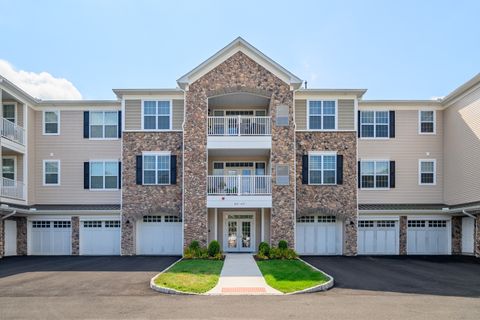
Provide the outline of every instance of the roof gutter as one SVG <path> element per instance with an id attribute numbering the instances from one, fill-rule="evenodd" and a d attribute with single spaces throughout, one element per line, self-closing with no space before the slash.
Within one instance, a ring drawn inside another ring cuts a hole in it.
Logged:
<path id="1" fill-rule="evenodd" d="M 445 208 L 443 209 L 428 209 L 424 210 L 412 209 L 387 210 L 358 210 L 362 213 L 373 214 L 383 213 L 392 214 L 402 214 L 402 213 L 406 214 L 411 213 L 434 214 L 444 213 L 445 214 L 462 213 L 468 216 L 477 218 L 472 214 L 467 212 L 467 210 L 471 211 L 472 210 L 480 210 L 480 205 L 475 206 L 450 209 Z"/>

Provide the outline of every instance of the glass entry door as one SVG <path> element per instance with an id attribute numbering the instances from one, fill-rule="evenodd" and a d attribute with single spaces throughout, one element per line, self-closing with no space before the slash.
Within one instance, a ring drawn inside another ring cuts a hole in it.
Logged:
<path id="1" fill-rule="evenodd" d="M 254 251 L 255 240 L 254 233 L 254 214 L 229 214 L 225 215 L 224 236 L 224 251 L 229 252 L 250 252 Z"/>

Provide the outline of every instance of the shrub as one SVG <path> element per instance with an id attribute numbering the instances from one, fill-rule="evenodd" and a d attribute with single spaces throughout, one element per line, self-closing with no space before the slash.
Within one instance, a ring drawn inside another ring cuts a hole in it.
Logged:
<path id="1" fill-rule="evenodd" d="M 278 244 L 278 248 L 281 249 L 288 249 L 288 245 L 287 241 L 283 240 L 280 240 Z"/>
<path id="2" fill-rule="evenodd" d="M 270 251 L 270 259 L 281 259 L 292 260 L 297 258 L 298 256 L 294 250 L 289 248 L 285 249 L 276 248 L 272 248 Z"/>
<path id="3" fill-rule="evenodd" d="M 261 242 L 259 245 L 258 253 L 259 257 L 260 255 L 268 258 L 268 257 L 270 253 L 270 248 L 269 244 L 265 242 Z"/>
<path id="4" fill-rule="evenodd" d="M 212 240 L 209 245 L 208 248 L 208 254 L 210 257 L 214 257 L 218 254 L 220 253 L 220 245 L 218 241 L 214 240 Z"/>
<path id="5" fill-rule="evenodd" d="M 200 245 L 198 241 L 197 240 L 193 240 L 190 244 L 188 248 L 193 251 L 199 250 L 200 249 Z"/>

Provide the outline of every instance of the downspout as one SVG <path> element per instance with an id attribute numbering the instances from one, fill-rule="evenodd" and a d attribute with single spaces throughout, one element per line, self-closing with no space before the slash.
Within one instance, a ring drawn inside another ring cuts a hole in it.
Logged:
<path id="1" fill-rule="evenodd" d="M 461 213 L 463 213 L 468 216 L 474 219 L 475 221 L 477 218 L 478 217 L 470 213 L 468 213 L 465 209 L 461 211 L 463 212 Z"/>
<path id="2" fill-rule="evenodd" d="M 11 213 L 4 216 L 2 216 L 1 220 L 4 220 L 16 214 L 17 212 L 17 210 L 13 210 Z"/>

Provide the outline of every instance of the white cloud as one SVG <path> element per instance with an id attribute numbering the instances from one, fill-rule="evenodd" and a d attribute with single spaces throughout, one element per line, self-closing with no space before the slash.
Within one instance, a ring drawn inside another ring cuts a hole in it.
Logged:
<path id="1" fill-rule="evenodd" d="M 45 100 L 52 99 L 63 99 L 68 100 L 81 99 L 82 96 L 76 87 L 68 80 L 61 78 L 57 78 L 46 72 L 36 73 L 22 70 L 18 70 L 12 65 L 8 61 L 0 59 L 0 75 L 4 77 L 8 80 L 13 83 L 32 96 L 38 98 Z"/>

